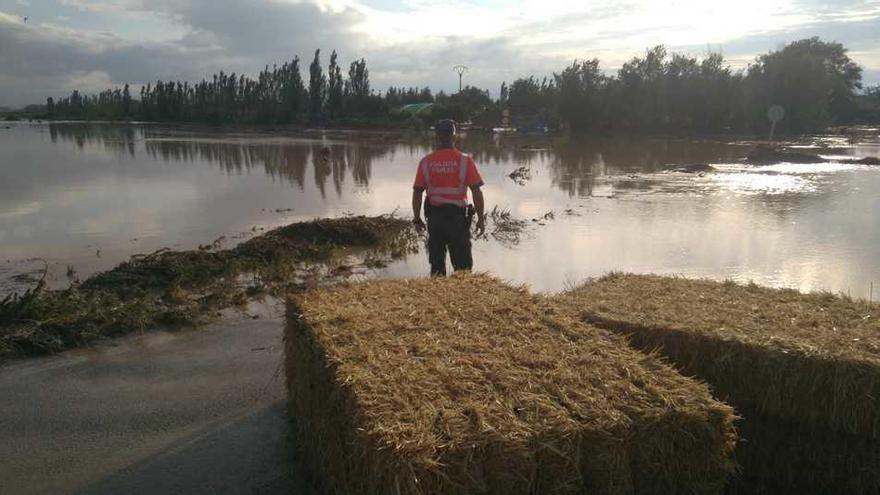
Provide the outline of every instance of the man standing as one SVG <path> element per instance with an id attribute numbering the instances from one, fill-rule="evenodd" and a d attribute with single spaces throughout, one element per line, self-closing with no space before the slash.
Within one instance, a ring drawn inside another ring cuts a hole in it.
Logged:
<path id="1" fill-rule="evenodd" d="M 477 232 L 481 235 L 485 229 L 484 199 L 481 189 L 483 182 L 473 159 L 455 148 L 456 127 L 452 120 L 441 120 L 435 126 L 438 149 L 420 160 L 414 184 L 412 202 L 415 226 L 419 232 L 425 231 L 425 223 L 420 219 L 424 193 L 426 193 L 425 214 L 427 221 L 429 260 L 433 276 L 446 276 L 446 253 L 448 249 L 454 270 L 470 270 L 473 265 L 471 248 L 470 227 L 474 208 L 477 216 Z M 469 206 L 467 202 L 467 191 L 469 187 L 475 205 Z"/>

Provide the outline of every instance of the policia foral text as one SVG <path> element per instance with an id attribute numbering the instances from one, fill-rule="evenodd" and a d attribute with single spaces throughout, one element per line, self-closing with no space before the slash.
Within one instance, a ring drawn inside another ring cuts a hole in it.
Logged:
<path id="1" fill-rule="evenodd" d="M 424 192 L 427 196 L 425 203 L 425 215 L 427 222 L 429 258 L 432 276 L 446 276 L 446 253 L 448 249 L 454 270 L 471 270 L 473 263 L 471 248 L 470 227 L 475 210 L 477 217 L 477 233 L 481 236 L 485 229 L 484 197 L 481 188 L 483 182 L 473 159 L 455 148 L 456 125 L 452 120 L 441 120 L 435 126 L 438 149 L 424 157 L 419 164 L 414 183 L 412 202 L 415 226 L 421 234 L 426 228 L 421 216 Z M 471 190 L 474 206 L 467 205 L 467 189 Z"/>

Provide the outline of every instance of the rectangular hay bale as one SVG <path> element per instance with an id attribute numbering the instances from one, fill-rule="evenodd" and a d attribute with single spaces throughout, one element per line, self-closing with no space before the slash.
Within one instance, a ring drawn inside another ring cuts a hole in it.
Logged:
<path id="1" fill-rule="evenodd" d="M 743 418 L 737 425 L 740 441 L 736 454 L 737 461 L 741 464 L 741 475 L 730 484 L 727 491 L 729 495 L 794 493 L 803 494 L 880 494 L 880 443 L 867 438 L 820 429 L 806 429 L 798 423 L 772 418 L 749 409 L 737 410 Z"/>
<path id="2" fill-rule="evenodd" d="M 880 311 L 865 304 L 828 294 L 810 294 L 731 283 L 647 275 L 612 274 L 554 297 L 561 310 L 599 327 L 627 336 L 635 348 L 661 352 L 684 373 L 706 381 L 716 396 L 737 408 L 741 440 L 736 456 L 743 469 L 740 483 L 747 487 L 734 493 L 880 493 L 880 364 Z"/>
<path id="3" fill-rule="evenodd" d="M 880 435 L 880 309 L 829 294 L 802 294 L 793 290 L 773 289 L 750 285 L 649 275 L 613 274 L 557 296 L 556 301 L 586 322 L 629 336 L 633 344 L 642 349 L 658 349 L 684 371 L 708 382 L 719 397 L 738 407 L 747 407 L 766 415 L 824 429 L 877 439 Z"/>
<path id="4" fill-rule="evenodd" d="M 437 493 L 720 493 L 733 466 L 730 457 L 736 441 L 732 409 L 712 398 L 705 384 L 681 376 L 658 358 L 631 350 L 623 338 L 558 314 L 547 300 L 483 275 L 459 275 L 445 279 L 370 282 L 309 291 L 291 297 L 288 307 L 288 324 L 285 334 L 285 359 L 292 426 L 305 459 L 327 492 L 416 494 Z"/>

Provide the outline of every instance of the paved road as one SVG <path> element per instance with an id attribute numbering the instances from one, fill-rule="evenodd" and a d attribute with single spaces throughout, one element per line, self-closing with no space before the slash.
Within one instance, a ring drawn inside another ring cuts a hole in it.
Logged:
<path id="1" fill-rule="evenodd" d="M 119 339 L 110 346 L 69 352 L 56 357 L 18 362 L 0 369 L 0 494 L 82 493 L 89 494 L 120 493 L 309 493 L 308 485 L 297 468 L 284 411 L 281 338 L 283 323 L 276 309 L 264 306 L 251 309 L 262 314 L 260 320 L 237 316 L 200 330 L 173 333 L 157 332 Z"/>

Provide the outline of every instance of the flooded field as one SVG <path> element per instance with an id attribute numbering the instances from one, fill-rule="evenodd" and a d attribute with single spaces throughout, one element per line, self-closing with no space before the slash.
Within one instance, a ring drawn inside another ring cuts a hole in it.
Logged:
<path id="1" fill-rule="evenodd" d="M 880 166 L 832 164 L 834 158 L 880 156 L 880 140 L 876 129 L 848 139 L 844 136 L 818 136 L 792 144 L 830 159 L 828 163 L 749 166 L 740 161 L 755 145 L 747 142 L 632 139 L 494 138 L 474 135 L 463 138 L 461 148 L 474 155 L 485 179 L 487 204 L 526 222 L 527 228 L 519 239 L 489 237 L 475 242 L 475 267 L 541 291 L 556 291 L 581 280 L 613 270 L 662 273 L 756 282 L 763 285 L 793 287 L 806 291 L 824 289 L 860 297 L 880 297 L 880 220 Z M 228 247 L 278 225 L 319 217 L 397 212 L 407 217 L 416 163 L 430 148 L 428 141 L 403 142 L 390 136 L 221 130 L 153 125 L 79 124 L 20 124 L 0 129 L 0 295 L 32 285 L 47 265 L 49 283 L 57 288 L 114 266 L 132 255 L 164 248 L 191 249 L 208 243 Z M 414 276 L 428 273 L 426 255 L 420 254 L 375 271 L 376 276 Z M 715 171 L 687 172 L 686 165 L 711 164 Z M 328 161 L 319 156 L 324 145 L 332 150 Z M 517 181 L 508 176 L 520 167 Z"/>

